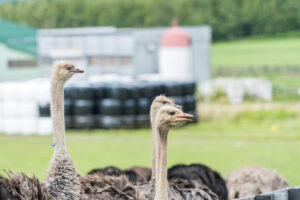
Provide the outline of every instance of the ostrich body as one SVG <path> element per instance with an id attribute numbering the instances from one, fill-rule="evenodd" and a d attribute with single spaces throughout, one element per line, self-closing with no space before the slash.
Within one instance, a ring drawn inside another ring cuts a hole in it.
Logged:
<path id="1" fill-rule="evenodd" d="M 91 174 L 93 175 L 82 176 L 80 177 L 81 187 L 81 193 L 82 195 L 81 200 L 126 200 L 141 199 L 137 190 L 135 186 L 133 186 L 126 176 L 122 175 L 117 177 L 111 176 L 105 176 L 102 174 Z"/>
<path id="2" fill-rule="evenodd" d="M 64 106 L 64 84 L 73 74 L 78 73 L 83 73 L 83 71 L 75 68 L 72 63 L 62 62 L 57 63 L 52 72 L 51 81 L 51 114 L 53 127 L 54 145 L 55 143 L 54 152 L 47 173 L 46 179 L 47 185 L 52 199 L 67 200 L 69 199 L 78 200 L 80 199 L 80 189 L 81 191 L 79 176 L 78 176 L 71 157 L 68 152 L 66 147 L 65 136 Z"/>
<path id="3" fill-rule="evenodd" d="M 139 167 L 135 166 L 137 167 L 132 167 L 124 171 L 126 175 L 129 179 L 129 180 L 135 184 L 142 183 L 149 181 L 151 177 L 151 169 L 149 168 L 143 167 Z"/>
<path id="4" fill-rule="evenodd" d="M 228 174 L 226 181 L 229 193 L 229 199 L 239 198 L 243 197 L 252 196 L 258 194 L 269 192 L 287 187 L 290 186 L 289 185 L 285 178 L 279 174 L 274 170 L 273 170 L 258 166 L 247 166 L 245 167 L 239 168 Z"/>
<path id="5" fill-rule="evenodd" d="M 155 172 L 155 183 L 152 181 L 140 185 L 139 188 L 142 198 L 143 199 L 166 200 L 173 199 L 171 200 L 196 199 L 218 199 L 218 197 L 213 193 L 205 186 L 202 185 L 197 188 L 192 181 L 179 179 L 173 181 L 169 183 L 167 179 L 167 138 L 169 130 L 173 127 L 182 125 L 185 122 L 190 120 L 191 115 L 186 114 L 181 111 L 182 110 L 173 106 L 164 106 L 160 108 L 155 120 L 155 161 L 156 165 Z"/>
<path id="6" fill-rule="evenodd" d="M 3 177 L 5 176 L 0 176 L 0 199 L 3 200 L 49 200 L 51 199 L 49 195 L 48 191 L 44 184 L 39 182 L 39 181 L 34 175 L 31 179 L 25 174 L 23 173 L 19 174 L 15 174 L 9 171 L 7 174 L 9 178 Z"/>
<path id="7" fill-rule="evenodd" d="M 88 175 L 101 175 L 112 176 L 116 177 L 124 175 L 124 176 L 128 177 L 129 181 L 135 184 L 147 182 L 149 180 L 150 180 L 151 173 L 151 169 L 150 168 L 138 167 L 134 167 L 124 170 L 122 170 L 114 166 L 107 166 L 109 167 L 94 169 L 89 172 L 88 171 Z"/>
<path id="8" fill-rule="evenodd" d="M 168 169 L 168 180 L 171 181 L 174 179 L 179 179 L 177 178 L 188 180 L 194 180 L 201 184 L 205 185 L 215 193 L 221 200 L 225 200 L 228 198 L 228 194 L 226 184 L 224 180 L 219 173 L 202 164 L 195 164 L 185 165 L 183 164 L 175 165 Z"/>

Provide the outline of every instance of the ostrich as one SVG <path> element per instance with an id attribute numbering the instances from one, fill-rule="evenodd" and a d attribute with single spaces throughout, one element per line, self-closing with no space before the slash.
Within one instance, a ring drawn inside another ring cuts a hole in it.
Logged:
<path id="1" fill-rule="evenodd" d="M 114 166 L 107 166 L 109 167 L 94 169 L 89 172 L 88 171 L 88 175 L 103 175 L 112 176 L 116 177 L 124 175 L 125 176 L 129 179 L 129 181 L 135 184 L 147 182 L 149 180 L 150 180 L 151 173 L 151 169 L 142 167 L 134 167 L 124 170 L 122 170 Z"/>
<path id="2" fill-rule="evenodd" d="M 219 173 L 202 164 L 197 163 L 197 164 L 184 165 L 184 164 L 175 165 L 168 169 L 168 179 L 171 180 L 179 178 L 182 179 L 190 180 L 194 180 L 201 184 L 205 185 L 215 193 L 222 200 L 226 200 L 228 196 L 228 193 L 225 181 L 224 180 Z"/>
<path id="3" fill-rule="evenodd" d="M 127 178 L 123 176 L 117 177 L 111 177 L 90 175 L 83 177 L 78 174 L 73 164 L 71 157 L 67 151 L 65 139 L 64 114 L 64 99 L 63 90 L 65 82 L 75 73 L 83 73 L 83 71 L 75 68 L 73 64 L 65 62 L 58 62 L 53 70 L 51 80 L 51 113 L 53 124 L 54 146 L 54 153 L 47 174 L 47 180 L 46 182 L 48 190 L 52 199 L 62 200 L 97 199 L 101 200 L 118 199 L 134 199 L 138 197 L 136 189 L 131 185 Z"/>
<path id="4" fill-rule="evenodd" d="M 49 195 L 48 191 L 44 184 L 39 182 L 39 181 L 34 175 L 31 179 L 25 174 L 23 173 L 19 174 L 15 174 L 10 171 L 6 173 L 8 177 L 5 177 L 0 175 L 0 199 L 7 200 L 25 200 L 29 199 L 40 200 L 49 200 L 51 199 Z"/>
<path id="5" fill-rule="evenodd" d="M 67 151 L 65 144 L 64 112 L 63 95 L 63 88 L 66 81 L 75 73 L 82 73 L 83 71 L 75 68 L 72 64 L 64 62 L 59 62 L 54 68 L 51 79 L 51 112 L 53 124 L 54 141 L 55 147 L 53 156 L 47 174 L 46 186 L 44 183 L 40 183 L 36 177 L 30 178 L 23 173 L 19 175 L 14 174 L 10 171 L 7 178 L 0 176 L 1 196 L 5 196 L 9 199 L 36 199 L 47 200 L 45 199 L 64 200 L 70 199 L 79 200 L 81 189 L 79 177 L 73 165 L 72 159 Z"/>
<path id="6" fill-rule="evenodd" d="M 229 199 L 240 198 L 268 192 L 275 190 L 281 189 L 289 186 L 289 185 L 285 178 L 279 174 L 274 170 L 269 169 L 259 166 L 247 166 L 236 169 L 232 172 L 227 175 L 226 181 L 229 193 Z"/>
<path id="7" fill-rule="evenodd" d="M 181 109 L 177 108 L 174 106 L 164 106 L 160 108 L 155 120 L 155 138 L 156 140 L 154 144 L 155 146 L 155 160 L 156 166 L 155 171 L 155 184 L 152 180 L 147 183 L 139 185 L 140 194 L 143 199 L 148 199 L 163 200 L 174 199 L 178 200 L 183 199 L 218 199 L 218 197 L 205 186 L 200 184 L 197 188 L 192 181 L 186 180 L 180 180 L 174 181 L 169 184 L 167 178 L 167 138 L 169 130 L 173 127 L 182 125 L 185 121 L 193 121 L 189 118 L 193 116 L 182 112 Z"/>
<path id="8" fill-rule="evenodd" d="M 88 171 L 88 175 L 100 175 L 115 176 L 119 176 L 124 175 L 124 172 L 120 169 L 114 166 L 107 166 L 109 167 L 101 168 L 94 169 L 89 172 Z"/>
<path id="9" fill-rule="evenodd" d="M 54 141 L 55 147 L 53 156 L 47 174 L 46 186 L 40 183 L 36 177 L 30 178 L 24 174 L 16 175 L 12 173 L 8 173 L 9 177 L 7 178 L 0 176 L 0 181 L 2 196 L 8 196 L 8 199 L 47 199 L 47 198 L 56 200 L 64 200 L 71 199 L 76 200 L 80 199 L 80 192 L 81 190 L 80 181 L 76 171 L 73 165 L 72 159 L 67 151 L 65 144 L 64 112 L 63 89 L 65 83 L 74 73 L 82 73 L 83 71 L 75 68 L 72 64 L 65 62 L 59 62 L 54 68 L 51 79 L 51 112 L 53 124 Z"/>
<path id="10" fill-rule="evenodd" d="M 53 130 L 54 144 L 54 153 L 51 160 L 50 165 L 47 172 L 46 179 L 47 186 L 52 199 L 56 199 L 65 200 L 69 199 L 78 200 L 80 199 L 80 190 L 81 192 L 80 180 L 75 168 L 71 157 L 66 148 L 65 135 L 64 107 L 64 86 L 67 80 L 73 75 L 77 73 L 83 73 L 84 70 L 76 69 L 73 64 L 66 62 L 58 62 L 53 69 L 51 79 L 51 113 Z"/>
<path id="11" fill-rule="evenodd" d="M 124 170 L 125 175 L 129 178 L 129 180 L 135 184 L 142 183 L 149 181 L 151 177 L 151 169 L 149 168 L 143 167 L 139 167 L 135 166 L 137 167 L 132 167 L 128 169 Z"/>
<path id="12" fill-rule="evenodd" d="M 151 181 L 154 182 L 156 174 L 155 175 L 156 169 L 156 159 L 155 161 L 156 150 L 155 145 L 156 147 L 156 140 L 157 140 L 155 132 L 155 120 L 158 112 L 161 107 L 167 105 L 172 105 L 176 107 L 177 106 L 174 101 L 174 100 L 163 95 L 159 95 L 161 96 L 157 96 L 152 103 L 150 109 L 150 118 L 152 130 L 153 137 L 153 141 L 152 158 L 152 166 Z M 178 108 L 181 108 L 181 106 L 178 106 Z"/>
<path id="13" fill-rule="evenodd" d="M 196 164 L 186 165 L 180 164 L 182 165 L 176 165 L 171 167 L 168 171 L 168 181 L 176 180 L 177 178 L 189 180 L 194 180 L 206 186 L 211 189 L 214 193 L 218 195 L 221 200 L 226 200 L 228 195 L 226 185 L 224 180 L 219 173 L 202 164 Z M 165 105 L 174 105 L 181 109 L 181 107 L 175 104 L 173 99 L 167 97 L 163 95 L 160 95 L 155 98 L 151 106 L 150 113 L 150 117 L 152 126 L 154 142 L 155 145 L 155 132 L 154 134 L 155 126 L 155 119 L 158 112 L 161 107 Z M 153 148 L 152 157 L 152 172 L 151 181 L 155 180 L 155 165 L 155 148 Z"/>

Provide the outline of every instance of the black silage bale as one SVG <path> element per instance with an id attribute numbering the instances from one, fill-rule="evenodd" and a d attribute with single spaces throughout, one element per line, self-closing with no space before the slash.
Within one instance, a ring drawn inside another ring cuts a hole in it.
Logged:
<path id="1" fill-rule="evenodd" d="M 121 100 L 117 99 L 102 99 L 100 102 L 100 109 L 97 110 L 99 110 L 101 115 L 121 115 L 122 113 L 122 105 Z"/>
<path id="2" fill-rule="evenodd" d="M 74 100 L 73 109 L 73 114 L 76 115 L 92 115 L 94 112 L 94 101 L 92 100 L 84 100 L 80 99 L 82 100 Z"/>
<path id="3" fill-rule="evenodd" d="M 64 112 L 65 116 L 69 116 L 72 115 L 73 106 L 72 105 L 72 100 L 70 99 L 65 99 L 64 102 Z"/>
<path id="4" fill-rule="evenodd" d="M 137 89 L 137 92 L 139 97 L 137 98 L 145 98 L 146 97 L 144 89 L 145 85 L 145 82 L 140 82 L 136 85 Z"/>
<path id="5" fill-rule="evenodd" d="M 164 95 L 165 93 L 164 86 L 162 82 L 157 82 L 153 83 L 155 84 L 155 94 L 156 92 L 155 97 L 159 95 Z"/>
<path id="6" fill-rule="evenodd" d="M 184 101 L 183 106 L 184 110 L 194 110 L 196 109 L 196 105 L 197 103 L 195 95 L 188 95 L 183 97 Z"/>
<path id="7" fill-rule="evenodd" d="M 169 98 L 172 98 L 174 100 L 175 104 L 179 105 L 183 107 L 184 105 L 184 97 L 180 96 L 172 96 Z"/>
<path id="8" fill-rule="evenodd" d="M 126 99 L 128 100 L 124 100 L 122 103 L 122 114 L 125 115 L 132 115 L 137 114 L 137 108 L 136 101 L 133 99 Z"/>
<path id="9" fill-rule="evenodd" d="M 148 98 L 141 98 L 137 100 L 138 106 L 138 110 L 137 108 L 138 112 L 136 113 L 141 114 L 149 114 L 151 102 L 150 101 Z"/>
<path id="10" fill-rule="evenodd" d="M 139 89 L 142 97 L 150 98 L 150 99 L 154 97 L 156 95 L 155 86 L 150 82 L 145 82 L 141 84 Z"/>
<path id="11" fill-rule="evenodd" d="M 140 91 L 138 85 L 137 85 L 138 83 L 134 84 L 131 84 L 129 87 L 130 91 L 130 95 L 133 99 L 137 99 L 142 97 L 142 94 L 141 96 Z"/>
<path id="12" fill-rule="evenodd" d="M 70 99 L 68 100 L 72 99 L 72 93 L 73 93 L 75 88 L 71 86 L 66 86 L 64 89 L 64 98 L 65 100 Z"/>
<path id="13" fill-rule="evenodd" d="M 142 97 L 143 95 L 141 93 L 140 87 L 141 88 L 140 82 L 136 81 L 138 82 L 130 83 L 126 84 L 126 87 L 128 91 L 129 98 L 133 99 L 137 99 Z"/>
<path id="14" fill-rule="evenodd" d="M 123 116 L 121 119 L 121 128 L 131 129 L 136 128 L 136 126 L 135 115 L 126 115 L 128 116 Z"/>
<path id="15" fill-rule="evenodd" d="M 42 117 L 49 117 L 50 115 L 50 103 L 46 102 L 48 103 L 39 103 L 39 116 Z"/>
<path id="16" fill-rule="evenodd" d="M 108 86 L 104 83 L 98 83 L 91 85 L 93 86 L 96 100 L 102 99 L 103 98 L 107 98 L 107 94 Z"/>
<path id="17" fill-rule="evenodd" d="M 77 84 L 75 87 L 74 85 L 74 89 L 71 90 L 72 95 L 71 93 L 72 98 L 76 100 L 79 99 L 93 100 L 95 97 L 94 89 L 90 84 L 83 83 L 81 84 Z"/>
<path id="18" fill-rule="evenodd" d="M 136 123 L 138 128 L 146 128 L 150 127 L 150 119 L 149 114 L 144 114 L 140 115 L 136 115 Z"/>
<path id="19" fill-rule="evenodd" d="M 73 127 L 77 129 L 91 129 L 95 127 L 95 125 L 94 116 L 92 115 L 75 115 L 73 118 Z"/>
<path id="20" fill-rule="evenodd" d="M 122 124 L 121 118 L 118 116 L 108 116 L 102 115 L 100 120 L 101 122 L 101 127 L 107 129 L 117 129 L 121 127 L 121 122 Z"/>
<path id="21" fill-rule="evenodd" d="M 181 83 L 173 82 L 165 82 L 163 86 L 164 90 L 165 90 L 165 94 L 168 96 L 182 96 L 183 94 L 183 88 Z"/>
<path id="22" fill-rule="evenodd" d="M 183 91 L 183 95 L 194 95 L 195 93 L 196 87 L 196 83 L 194 82 L 184 82 L 182 83 Z"/>
<path id="23" fill-rule="evenodd" d="M 107 92 L 107 98 L 114 99 L 126 99 L 128 96 L 128 91 L 125 86 L 124 86 L 121 84 L 111 84 L 113 85 L 108 85 Z"/>
<path id="24" fill-rule="evenodd" d="M 72 117 L 70 116 L 65 116 L 65 127 L 68 129 L 73 128 L 72 119 Z"/>

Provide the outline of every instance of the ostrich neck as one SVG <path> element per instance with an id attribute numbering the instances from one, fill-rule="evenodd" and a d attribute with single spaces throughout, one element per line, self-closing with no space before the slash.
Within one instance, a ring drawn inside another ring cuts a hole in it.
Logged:
<path id="1" fill-rule="evenodd" d="M 51 82 L 51 111 L 52 121 L 53 131 L 54 141 L 56 145 L 55 147 L 55 151 L 66 150 L 65 139 L 65 131 L 64 110 L 64 81 L 55 79 L 55 75 Z"/>
<path id="2" fill-rule="evenodd" d="M 155 175 L 156 169 L 156 159 L 155 161 L 156 153 L 156 142 L 157 138 L 156 140 L 155 127 L 155 119 L 156 115 L 151 109 L 150 114 L 151 123 L 152 127 L 153 141 L 152 158 L 152 167 L 151 182 L 153 183 L 155 182 L 155 178 L 156 174 Z"/>
<path id="3" fill-rule="evenodd" d="M 155 156 L 156 162 L 156 167 L 155 188 L 156 191 L 155 195 L 155 200 L 168 200 L 168 191 L 167 170 L 167 141 L 168 131 L 167 129 L 159 128 L 158 126 L 155 130 L 156 132 L 156 158 Z"/>

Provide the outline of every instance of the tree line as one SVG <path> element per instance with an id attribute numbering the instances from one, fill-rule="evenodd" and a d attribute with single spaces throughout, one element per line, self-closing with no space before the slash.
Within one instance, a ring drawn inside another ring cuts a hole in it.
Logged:
<path id="1" fill-rule="evenodd" d="M 212 27 L 214 40 L 228 40 L 247 36 L 263 34 L 273 34 L 292 31 L 296 30 L 300 28 L 300 1 L 296 0 L 169 0 L 171 1 L 163 0 L 29 0 L 31 1 L 9 2 L 0 5 L 0 18 L 14 21 L 31 26 L 39 28 L 56 28 L 67 27 L 90 26 L 103 26 L 130 27 L 144 27 L 169 26 L 173 18 L 177 18 L 180 25 L 209 25 Z"/>

